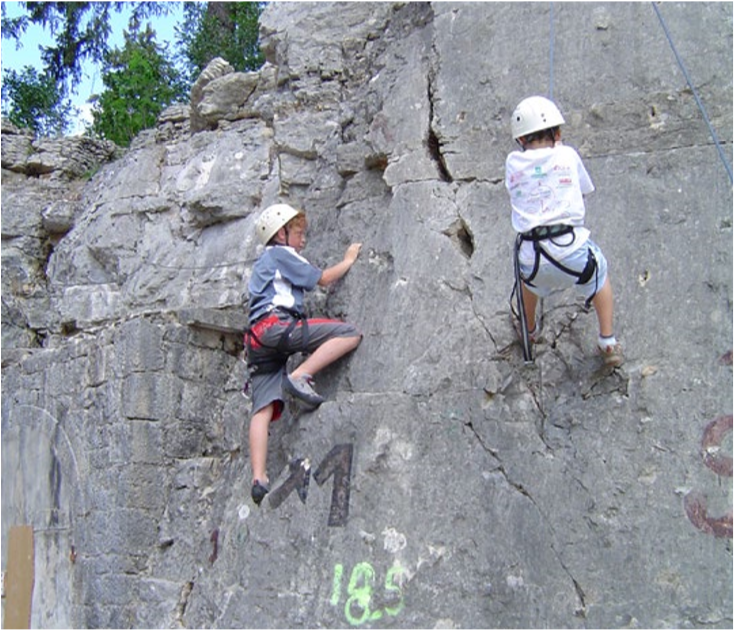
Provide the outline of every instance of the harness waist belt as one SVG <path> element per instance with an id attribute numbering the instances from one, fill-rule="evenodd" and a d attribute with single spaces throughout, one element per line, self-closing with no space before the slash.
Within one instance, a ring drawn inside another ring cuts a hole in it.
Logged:
<path id="1" fill-rule="evenodd" d="M 289 338 L 296 326 L 300 324 L 302 328 L 301 348 L 306 351 L 309 338 L 309 329 L 306 315 L 283 307 L 277 307 L 258 319 L 245 333 L 244 340 L 246 348 L 247 362 L 251 375 L 273 372 L 285 365 L 292 352 L 287 351 Z M 262 331 L 282 320 L 283 315 L 290 320 L 280 337 L 278 343 L 274 346 L 265 344 L 258 338 Z M 258 349 L 267 349 L 266 357 L 262 356 L 255 361 L 253 352 Z"/>
<path id="2" fill-rule="evenodd" d="M 584 269 L 580 272 L 570 269 L 554 258 L 543 248 L 540 242 L 544 240 L 563 235 L 574 233 L 574 226 L 558 224 L 553 225 L 536 227 L 530 231 L 517 235 L 514 253 L 517 268 L 517 274 L 527 286 L 534 287 L 533 280 L 538 272 L 542 256 L 550 263 L 565 273 L 577 278 L 576 285 L 583 285 L 587 284 L 594 275 L 597 280 L 598 263 L 590 247 L 586 252 L 588 256 Z M 518 257 L 522 241 L 532 241 L 535 257 L 533 268 L 527 278 L 521 278 Z M 595 290 L 586 302 L 587 309 L 598 290 L 596 280 Z"/>
<path id="3" fill-rule="evenodd" d="M 556 225 L 538 226 L 529 231 L 519 234 L 522 241 L 531 241 L 535 242 L 571 233 L 574 231 L 574 227 L 570 225 L 560 224 L 554 224 Z"/>
<path id="4" fill-rule="evenodd" d="M 305 314 L 285 307 L 275 307 L 265 312 L 249 325 L 252 327 L 266 319 L 274 317 L 289 317 L 301 320 L 305 317 Z"/>

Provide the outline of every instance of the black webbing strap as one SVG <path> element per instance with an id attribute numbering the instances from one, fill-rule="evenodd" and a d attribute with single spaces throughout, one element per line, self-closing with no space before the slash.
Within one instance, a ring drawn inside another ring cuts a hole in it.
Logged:
<path id="1" fill-rule="evenodd" d="M 305 351 L 308 345 L 309 337 L 308 319 L 306 315 L 286 308 L 277 308 L 265 316 L 268 317 L 274 315 L 279 311 L 287 314 L 291 319 L 281 335 L 276 346 L 264 344 L 256 335 L 251 327 L 246 330 L 245 339 L 248 361 L 247 365 L 251 375 L 255 375 L 274 372 L 279 370 L 283 367 L 294 352 L 288 350 L 288 339 L 300 321 L 302 330 L 301 352 Z M 267 356 L 255 360 L 252 348 L 252 341 L 256 342 L 260 347 L 271 351 Z"/>
<path id="2" fill-rule="evenodd" d="M 565 266 L 551 256 L 542 246 L 540 242 L 567 234 L 573 234 L 574 230 L 572 226 L 561 224 L 546 226 L 539 226 L 525 233 L 518 234 L 520 241 L 532 241 L 535 254 L 534 265 L 531 274 L 523 281 L 528 285 L 534 287 L 532 282 L 538 272 L 541 256 L 563 272 L 577 278 L 576 284 L 583 285 L 589 282 L 593 275 L 597 276 L 597 262 L 591 249 L 588 247 L 588 256 L 585 267 L 580 273 Z M 594 293 L 586 300 L 585 306 L 588 310 L 592 300 L 596 294 L 597 286 Z"/>

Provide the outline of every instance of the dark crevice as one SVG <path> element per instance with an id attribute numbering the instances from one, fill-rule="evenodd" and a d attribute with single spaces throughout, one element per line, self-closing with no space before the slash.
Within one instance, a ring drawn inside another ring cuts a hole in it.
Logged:
<path id="1" fill-rule="evenodd" d="M 466 258 L 470 259 L 474 253 L 475 248 L 473 236 L 469 228 L 462 218 L 457 218 L 448 228 L 443 231 L 443 234 L 449 237 L 452 242 Z"/>
<path id="2" fill-rule="evenodd" d="M 430 156 L 437 166 L 441 180 L 445 182 L 452 182 L 453 179 L 446 165 L 446 163 L 441 151 L 441 144 L 434 130 L 430 126 L 427 142 Z"/>
<path id="3" fill-rule="evenodd" d="M 580 607 L 575 611 L 575 616 L 582 618 L 586 618 L 587 614 L 586 605 L 586 598 L 585 594 L 580 585 L 575 578 L 570 575 L 572 581 L 580 603 Z M 569 571 L 564 567 L 567 572 Z"/>
<path id="4" fill-rule="evenodd" d="M 369 170 L 377 170 L 381 172 L 381 173 L 385 171 L 388 165 L 388 156 L 383 153 L 376 153 L 365 158 L 365 167 Z"/>
<path id="5" fill-rule="evenodd" d="M 82 330 L 77 324 L 77 322 L 73 320 L 69 321 L 63 321 L 60 325 L 60 332 L 62 336 L 67 337 L 71 337 L 81 332 Z"/>
<path id="6" fill-rule="evenodd" d="M 453 182 L 453 178 L 447 166 L 442 150 L 442 143 L 434 128 L 434 88 L 433 83 L 434 81 L 433 72 L 430 71 L 428 78 L 427 87 L 429 107 L 429 119 L 427 145 L 430 157 L 436 164 L 441 180 L 445 182 Z"/>

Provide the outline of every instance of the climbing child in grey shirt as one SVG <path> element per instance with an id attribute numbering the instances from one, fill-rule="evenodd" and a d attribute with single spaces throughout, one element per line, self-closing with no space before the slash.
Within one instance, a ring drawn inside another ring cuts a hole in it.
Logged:
<path id="1" fill-rule="evenodd" d="M 269 490 L 266 466 L 269 424 L 280 417 L 284 406 L 284 390 L 315 408 L 325 400 L 314 390 L 312 383 L 315 374 L 358 346 L 362 338 L 361 333 L 354 325 L 333 319 L 305 317 L 303 299 L 306 291 L 333 283 L 344 276 L 357 259 L 362 244 L 356 243 L 349 246 L 342 261 L 322 271 L 310 263 L 300 254 L 306 243 L 306 217 L 303 212 L 285 204 L 273 204 L 262 213 L 256 225 L 256 232 L 265 249 L 256 262 L 249 281 L 249 328 L 245 337 L 252 392 L 252 415 L 249 432 L 251 465 L 253 478 L 251 496 L 258 506 Z M 298 352 L 307 352 L 310 356 L 289 374 L 286 369 L 287 358 Z"/>
<path id="2" fill-rule="evenodd" d="M 615 338 L 613 327 L 613 292 L 607 270 L 607 261 L 599 247 L 590 238 L 590 231 L 584 227 L 585 207 L 583 196 L 595 190 L 581 159 L 575 150 L 562 144 L 560 126 L 565 122 L 556 105 L 547 98 L 535 96 L 523 100 L 513 112 L 511 124 L 512 133 L 520 148 L 507 156 L 505 183 L 510 195 L 513 227 L 518 234 L 516 255 L 520 265 L 523 311 L 530 340 L 534 343 L 540 334 L 536 329 L 536 310 L 538 297 L 548 296 L 553 290 L 575 285 L 595 308 L 599 326 L 598 349 L 606 365 L 619 367 L 624 361 L 621 344 Z"/>

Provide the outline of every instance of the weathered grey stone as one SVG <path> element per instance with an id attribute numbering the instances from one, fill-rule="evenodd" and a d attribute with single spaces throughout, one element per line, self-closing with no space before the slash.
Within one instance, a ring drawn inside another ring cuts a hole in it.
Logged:
<path id="1" fill-rule="evenodd" d="M 163 354 L 163 341 L 164 331 L 158 326 L 144 320 L 136 319 L 121 325 L 115 334 L 116 358 L 119 376 L 123 377 L 135 372 L 156 371 L 162 370 L 165 365 L 165 358 Z"/>
<path id="2" fill-rule="evenodd" d="M 190 106 L 181 104 L 176 104 L 166 108 L 158 117 L 158 123 L 159 125 L 167 123 L 180 123 L 189 120 L 190 114 Z"/>
<path id="3" fill-rule="evenodd" d="M 249 98 L 253 93 L 257 86 L 260 74 L 255 72 L 246 73 L 237 72 L 213 79 L 202 89 L 202 98 L 197 107 L 198 116 L 212 128 L 221 120 L 233 121 L 244 117 L 242 112 Z"/>
<path id="4" fill-rule="evenodd" d="M 620 628 L 732 627 L 732 184 L 652 5 L 629 3 L 270 3 L 261 18 L 261 37 L 268 62 L 259 72 L 239 77 L 223 59 L 210 66 L 193 88 L 191 105 L 170 109 L 122 155 L 85 180 L 67 181 L 62 162 L 81 149 L 77 141 L 30 139 L 3 123 L 2 547 L 5 558 L 9 525 L 31 522 L 37 535 L 33 626 L 42 627 Z M 509 315 L 513 240 L 503 159 L 514 148 L 507 119 L 521 97 L 552 92 L 565 114 L 564 141 L 580 150 L 597 189 L 588 199 L 588 226 L 608 258 L 616 303 L 616 329 L 628 356 L 622 370 L 604 371 L 595 353 L 597 323 L 571 292 L 550 296 L 543 304 L 545 342 L 536 346 L 536 365 L 524 366 Z M 358 261 L 338 285 L 308 294 L 309 311 L 354 321 L 365 337 L 356 352 L 317 375 L 316 388 L 328 401 L 311 413 L 292 401 L 270 431 L 268 466 L 272 490 L 259 508 L 252 504 L 242 334 L 246 324 L 247 281 L 259 250 L 253 227 L 260 208 L 279 199 L 306 209 L 310 224 L 305 256 L 322 268 L 337 262 L 351 241 L 364 243 Z M 658 7 L 721 141 L 726 160 L 732 161 L 732 6 L 721 3 L 662 4 Z M 53 157 L 60 170 L 32 178 L 24 156 L 29 146 L 39 169 Z"/>
<path id="5" fill-rule="evenodd" d="M 110 321 L 119 318 L 122 314 L 119 289 L 115 284 L 99 283 L 92 285 L 84 285 L 70 286 L 64 289 L 63 301 L 60 305 L 60 315 L 63 323 L 73 323 L 75 327 Z"/>
<path id="6" fill-rule="evenodd" d="M 242 311 L 229 310 L 225 311 L 202 308 L 194 308 L 192 309 L 183 309 L 179 311 L 178 316 L 179 321 L 183 324 L 195 326 L 231 334 L 240 334 L 246 330 L 248 322 Z"/>
<path id="7" fill-rule="evenodd" d="M 27 132 L 18 133 L 8 132 L 3 127 L 2 168 L 32 176 L 52 175 L 66 179 L 77 178 L 90 174 L 102 164 L 108 162 L 118 155 L 119 150 L 114 143 L 85 137 L 78 137 L 62 139 L 43 139 L 35 141 Z"/>
<path id="8" fill-rule="evenodd" d="M 204 96 L 204 91 L 207 85 L 214 80 L 234 72 L 232 66 L 225 60 L 221 58 L 214 58 L 208 65 L 194 84 L 191 91 L 190 110 L 191 119 L 190 122 L 190 128 L 193 133 L 207 129 L 210 129 L 211 124 L 201 117 L 199 111 L 199 106 Z"/>
<path id="9" fill-rule="evenodd" d="M 3 296 L 2 305 L 2 346 L 5 356 L 5 350 L 10 350 L 18 348 L 27 348 L 36 346 L 37 342 L 34 333 L 29 327 L 23 311 L 18 307 L 8 304 Z"/>
<path id="10" fill-rule="evenodd" d="M 27 158 L 33 151 L 33 135 L 27 131 L 22 131 L 5 119 L 2 119 L 2 141 L 1 149 L 2 157 L 1 162 L 3 171 L 6 169 L 12 172 L 16 172 L 25 173 L 26 163 Z M 2 180 L 6 179 L 5 172 Z"/>
<path id="11" fill-rule="evenodd" d="M 261 32 L 262 44 L 268 61 L 278 66 L 280 74 L 292 78 L 302 78 L 308 75 L 315 75 L 321 79 L 330 79 L 344 71 L 341 49 L 343 42 L 376 38 L 383 30 L 394 8 L 390 3 L 371 3 L 365 7 L 353 3 L 343 2 L 321 6 L 315 3 L 308 6 L 308 10 L 297 13 L 288 11 L 287 7 L 274 6 L 261 20 Z"/>
<path id="12" fill-rule="evenodd" d="M 74 226 L 74 218 L 79 206 L 67 200 L 60 200 L 53 203 L 42 211 L 42 224 L 44 229 L 52 234 L 65 234 Z"/>
<path id="13" fill-rule="evenodd" d="M 121 411 L 124 417 L 129 419 L 152 420 L 161 420 L 170 414 L 172 404 L 174 399 L 172 382 L 166 374 L 152 373 L 133 373 L 123 378 L 121 386 Z"/>

